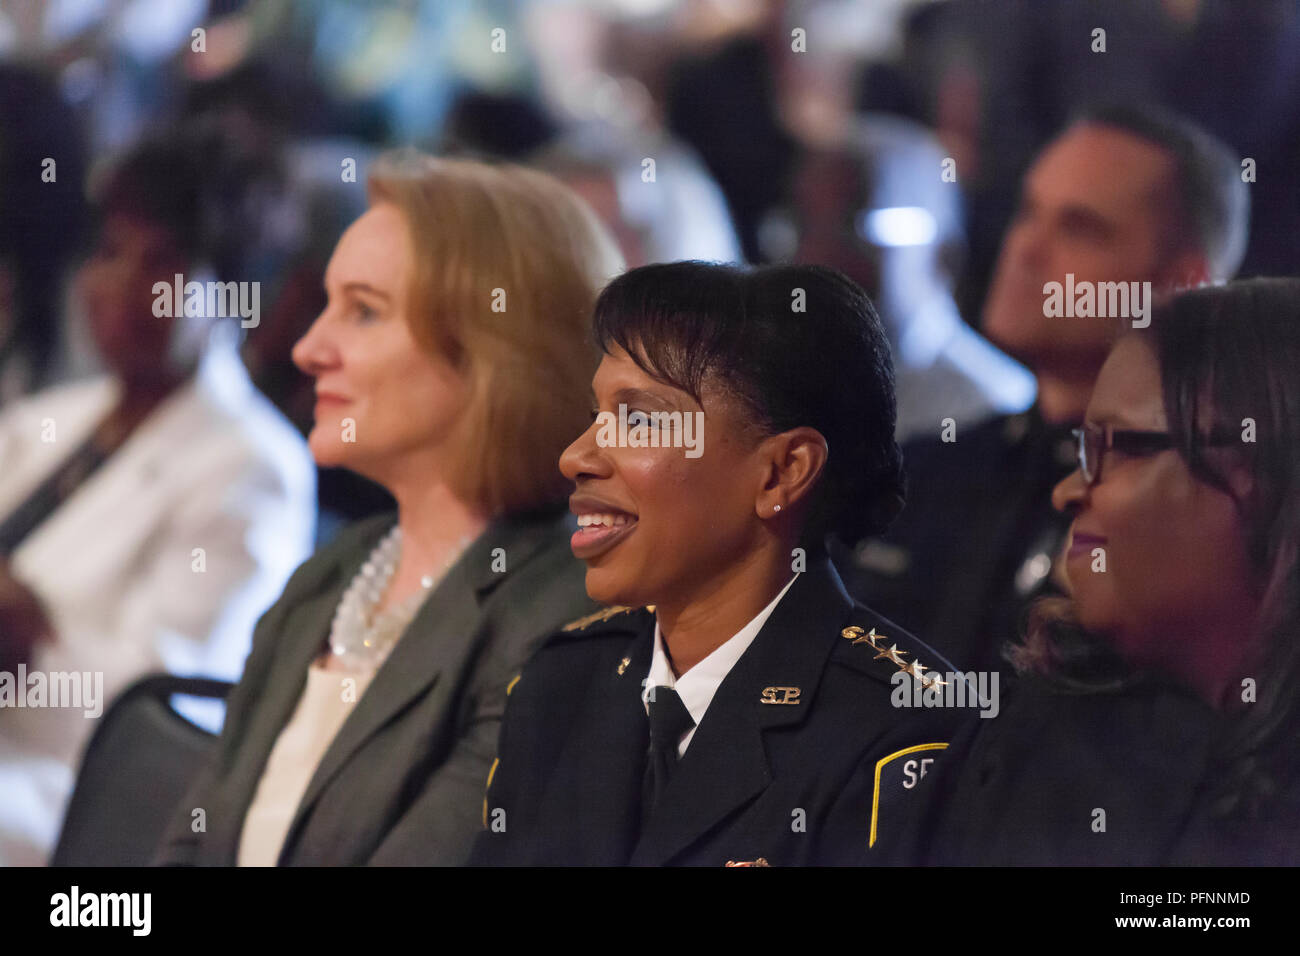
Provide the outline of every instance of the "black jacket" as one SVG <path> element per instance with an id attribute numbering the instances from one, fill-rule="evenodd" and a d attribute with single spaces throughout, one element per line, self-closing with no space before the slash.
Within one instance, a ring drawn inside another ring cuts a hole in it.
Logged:
<path id="1" fill-rule="evenodd" d="M 933 649 L 849 598 L 829 561 L 820 560 L 799 576 L 752 643 L 721 684 L 661 800 L 642 832 L 640 800 L 649 736 L 641 693 L 653 652 L 654 616 L 648 609 L 627 610 L 556 634 L 531 661 L 513 687 L 484 807 L 485 827 L 470 862 L 484 864 L 723 865 L 764 859 L 769 865 L 871 863 L 873 834 L 896 826 L 923 771 L 940 752 L 963 714 L 954 710 L 893 707 L 897 666 L 870 648 L 896 645 L 904 660 L 945 672 L 952 669 Z"/>
<path id="2" fill-rule="evenodd" d="M 1000 647 L 1019 638 L 1029 602 L 1050 590 L 1048 571 L 1064 542 L 1070 519 L 1052 509 L 1051 489 L 1074 468 L 1073 443 L 1067 426 L 1049 426 L 1033 411 L 958 429 L 951 443 L 929 438 L 907 443 L 903 448 L 908 480 L 907 505 L 883 537 L 862 541 L 854 552 L 837 552 L 834 557 L 852 596 L 904 624 L 960 666 L 980 670 L 1005 669 Z"/>
<path id="3" fill-rule="evenodd" d="M 925 805 L 881 847 L 884 852 L 939 865 L 1161 865 L 1172 861 L 1194 810 L 1207 771 L 1219 722 L 1213 710 L 1189 693 L 1167 684 L 1147 680 L 1120 692 L 1084 694 L 1063 692 L 1035 678 L 1022 681 L 994 719 L 974 721 L 955 737 L 943 763 L 918 790 L 917 803 Z"/>

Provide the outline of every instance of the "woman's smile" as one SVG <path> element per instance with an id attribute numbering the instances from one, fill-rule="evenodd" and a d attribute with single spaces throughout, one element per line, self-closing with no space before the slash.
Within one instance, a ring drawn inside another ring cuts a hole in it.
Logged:
<path id="1" fill-rule="evenodd" d="M 571 548 L 575 557 L 585 561 L 594 559 L 606 553 L 633 533 L 637 523 L 637 516 L 616 508 L 602 501 L 576 493 L 570 500 L 570 509 L 578 518 L 578 531 L 571 537 Z"/>

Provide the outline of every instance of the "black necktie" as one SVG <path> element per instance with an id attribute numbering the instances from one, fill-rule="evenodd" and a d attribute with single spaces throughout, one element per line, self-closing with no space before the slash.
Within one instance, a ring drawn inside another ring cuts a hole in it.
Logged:
<path id="1" fill-rule="evenodd" d="M 650 732 L 650 744 L 647 768 L 643 784 L 642 816 L 644 821 L 659 800 L 678 761 L 677 747 L 682 736 L 696 724 L 674 688 L 666 686 L 653 686 L 648 697 L 648 713 Z"/>

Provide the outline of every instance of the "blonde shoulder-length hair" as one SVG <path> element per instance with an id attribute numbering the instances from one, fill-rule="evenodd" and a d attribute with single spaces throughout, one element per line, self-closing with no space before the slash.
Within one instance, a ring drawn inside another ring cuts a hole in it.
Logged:
<path id="1" fill-rule="evenodd" d="M 378 157 L 367 174 L 370 204 L 391 203 L 403 213 L 411 238 L 415 262 L 407 316 L 414 340 L 423 348 L 450 361 L 468 379 L 470 391 L 467 408 L 451 435 L 444 479 L 456 496 L 493 514 L 533 510 L 564 499 L 569 488 L 558 467 L 560 452 L 590 424 L 590 384 L 598 358 L 590 334 L 591 310 L 600 289 L 624 268 L 616 243 L 591 210 L 574 193 L 550 176 L 522 167 L 434 157 L 409 149 Z"/>

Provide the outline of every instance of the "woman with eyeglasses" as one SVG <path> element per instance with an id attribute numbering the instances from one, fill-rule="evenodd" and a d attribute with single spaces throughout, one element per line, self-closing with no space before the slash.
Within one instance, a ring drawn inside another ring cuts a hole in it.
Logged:
<path id="1" fill-rule="evenodd" d="M 1054 505 L 1074 517 L 1064 565 L 1071 597 L 1044 600 L 1032 612 L 1027 638 L 1012 655 L 1023 682 L 996 720 L 975 722 L 932 780 L 931 810 L 918 829 L 929 862 L 951 864 L 1300 863 L 1300 693 L 1300 566 L 1300 280 L 1256 279 L 1185 293 L 1158 310 L 1150 327 L 1121 336 L 1100 373 L 1078 438 L 1079 466 L 1053 492 Z"/>

